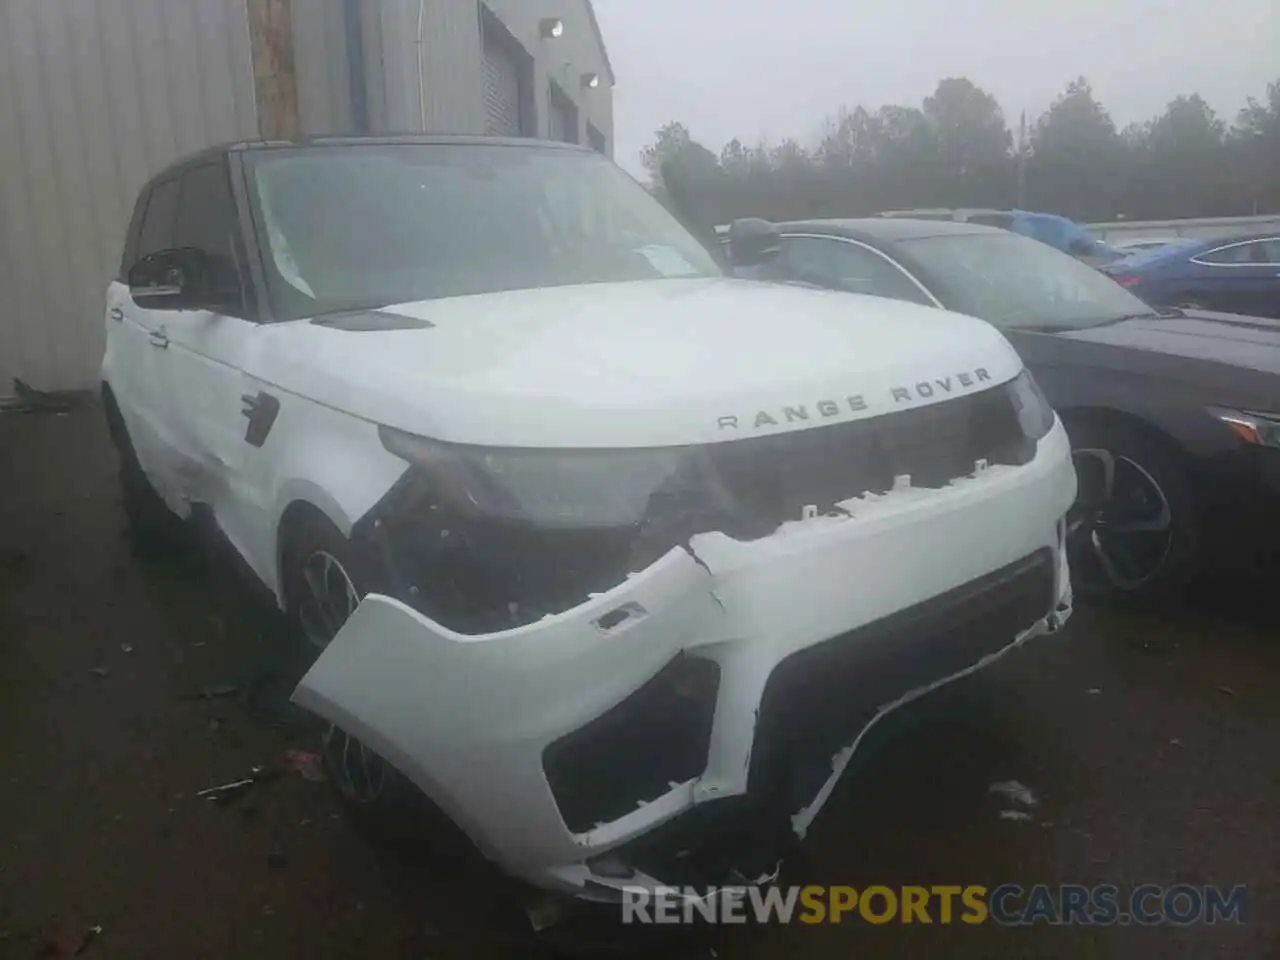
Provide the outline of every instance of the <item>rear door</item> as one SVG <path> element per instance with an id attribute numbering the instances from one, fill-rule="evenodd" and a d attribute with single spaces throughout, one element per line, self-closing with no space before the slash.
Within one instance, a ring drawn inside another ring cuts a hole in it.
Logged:
<path id="1" fill-rule="evenodd" d="M 1275 318 L 1280 318 L 1280 236 L 1262 240 L 1257 243 L 1259 275 L 1251 297 L 1254 315 Z"/>
<path id="2" fill-rule="evenodd" d="M 1269 264 L 1270 248 L 1275 240 L 1255 240 L 1230 243 L 1210 250 L 1191 259 L 1190 264 L 1194 270 L 1193 278 L 1184 291 L 1184 299 L 1197 301 L 1213 308 L 1232 313 L 1275 316 L 1277 310 L 1275 301 L 1280 265 Z"/>

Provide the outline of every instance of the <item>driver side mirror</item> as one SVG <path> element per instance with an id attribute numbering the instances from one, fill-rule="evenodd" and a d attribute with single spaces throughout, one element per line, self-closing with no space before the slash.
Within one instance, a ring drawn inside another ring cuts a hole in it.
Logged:
<path id="1" fill-rule="evenodd" d="M 180 248 L 156 252 L 140 259 L 128 272 L 127 280 L 131 297 L 142 308 L 160 310 L 186 310 L 214 308 L 216 297 L 212 296 L 209 256 L 198 248 Z"/>
<path id="2" fill-rule="evenodd" d="M 774 258 L 781 252 L 780 236 L 776 227 L 768 221 L 758 218 L 741 218 L 734 221 L 729 228 L 727 244 L 731 261 L 734 266 L 756 266 Z"/>

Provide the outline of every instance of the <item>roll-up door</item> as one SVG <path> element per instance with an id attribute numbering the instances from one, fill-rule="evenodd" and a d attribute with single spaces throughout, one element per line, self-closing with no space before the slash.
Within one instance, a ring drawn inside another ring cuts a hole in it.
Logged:
<path id="1" fill-rule="evenodd" d="M 501 44 L 486 37 L 484 44 L 485 90 L 487 117 L 486 132 L 492 135 L 517 137 L 522 135 L 520 119 L 520 68 L 514 57 L 503 48 Z"/>

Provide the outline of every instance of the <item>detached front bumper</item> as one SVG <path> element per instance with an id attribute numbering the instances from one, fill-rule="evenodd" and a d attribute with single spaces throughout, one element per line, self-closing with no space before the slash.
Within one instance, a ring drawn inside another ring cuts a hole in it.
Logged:
<path id="1" fill-rule="evenodd" d="M 669 883 L 688 834 L 707 813 L 722 823 L 765 818 L 801 836 L 821 808 L 863 733 L 883 713 L 982 666 L 1028 638 L 1059 627 L 1072 603 L 1060 521 L 1075 496 L 1075 476 L 1064 431 L 1056 424 L 1027 466 L 991 468 L 939 490 L 909 488 L 840 504 L 851 515 L 794 521 L 764 539 L 744 543 L 717 533 L 699 535 L 616 587 L 560 614 L 514 629 L 479 636 L 454 633 L 393 598 L 369 594 L 298 686 L 293 700 L 352 733 L 404 772 L 468 833 L 485 854 L 518 877 L 581 895 L 602 896 L 622 885 Z"/>

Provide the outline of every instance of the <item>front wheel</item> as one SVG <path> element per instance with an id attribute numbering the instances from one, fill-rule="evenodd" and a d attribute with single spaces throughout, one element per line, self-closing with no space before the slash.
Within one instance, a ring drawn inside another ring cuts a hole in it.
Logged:
<path id="1" fill-rule="evenodd" d="M 1191 482 L 1186 469 L 1177 456 L 1155 440 L 1128 425 L 1094 421 L 1067 424 L 1078 480 L 1078 498 L 1068 514 L 1067 545 L 1074 587 L 1080 595 L 1115 601 L 1135 601 L 1166 593 L 1185 583 L 1194 571 L 1197 547 Z"/>
<path id="2" fill-rule="evenodd" d="M 283 572 L 286 601 L 289 615 L 309 644 L 320 653 L 333 639 L 364 596 L 380 582 L 376 560 L 359 549 L 319 514 L 305 516 L 289 533 L 285 544 Z M 350 733 L 331 723 L 322 739 L 322 755 L 327 774 L 336 787 L 349 812 L 382 828 L 401 819 L 414 801 L 415 789 L 390 763 Z"/>

